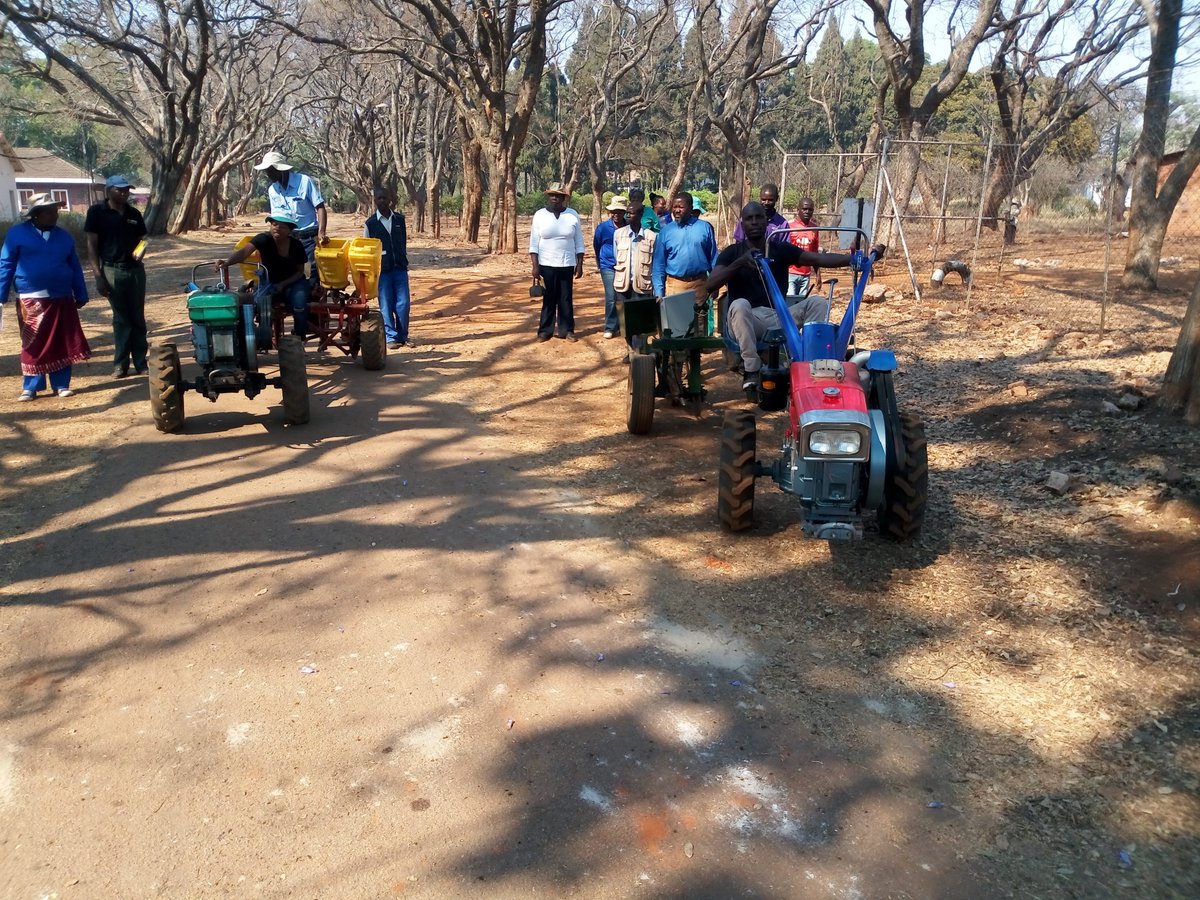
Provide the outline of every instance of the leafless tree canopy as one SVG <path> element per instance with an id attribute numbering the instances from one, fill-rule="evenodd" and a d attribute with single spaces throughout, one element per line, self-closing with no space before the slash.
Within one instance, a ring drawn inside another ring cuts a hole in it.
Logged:
<path id="1" fill-rule="evenodd" d="M 152 234 L 195 226 L 203 206 L 231 167 L 266 143 L 277 112 L 291 87 L 288 62 L 289 42 L 283 33 L 262 21 L 250 0 L 44 0 L 39 3 L 1 0 L 0 14 L 20 39 L 3 44 L 6 61 L 14 70 L 42 78 L 87 118 L 121 124 L 128 128 L 150 157 L 152 202 L 145 217 Z"/>

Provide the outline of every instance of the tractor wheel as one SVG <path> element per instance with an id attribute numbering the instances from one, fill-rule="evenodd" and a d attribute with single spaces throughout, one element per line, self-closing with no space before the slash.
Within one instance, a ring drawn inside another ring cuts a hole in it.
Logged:
<path id="1" fill-rule="evenodd" d="M 718 512 L 722 524 L 730 531 L 737 532 L 746 530 L 752 525 L 756 468 L 756 431 L 754 414 L 749 411 L 726 412 L 723 424 L 720 457 Z"/>
<path id="2" fill-rule="evenodd" d="M 654 356 L 649 354 L 635 354 L 630 357 L 626 407 L 627 419 L 627 430 L 633 434 L 643 435 L 649 433 L 653 422 L 655 399 L 654 393 L 656 369 Z"/>
<path id="3" fill-rule="evenodd" d="M 387 350 L 382 318 L 378 312 L 370 312 L 360 320 L 359 331 L 360 352 L 364 369 L 374 371 L 385 369 Z"/>
<path id="4" fill-rule="evenodd" d="M 149 391 L 152 414 L 157 429 L 165 433 L 173 433 L 182 430 L 185 420 L 184 395 L 178 351 L 175 344 L 154 344 L 150 347 L 147 356 Z"/>
<path id="5" fill-rule="evenodd" d="M 289 424 L 296 425 L 308 423 L 310 418 L 309 397 L 303 344 L 296 335 L 286 335 L 280 339 L 278 345 L 279 369 L 285 421 Z"/>
<path id="6" fill-rule="evenodd" d="M 878 515 L 880 534 L 901 543 L 917 536 L 922 526 L 926 509 L 928 489 L 928 453 L 923 423 L 917 415 L 907 412 L 899 415 L 900 432 L 904 447 L 904 466 L 895 465 L 889 458 L 887 480 L 884 491 L 884 501 Z"/>

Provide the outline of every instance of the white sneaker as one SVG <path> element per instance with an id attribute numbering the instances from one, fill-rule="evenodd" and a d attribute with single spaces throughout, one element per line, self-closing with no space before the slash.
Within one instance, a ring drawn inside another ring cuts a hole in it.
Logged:
<path id="1" fill-rule="evenodd" d="M 26 390 L 21 392 L 18 398 L 18 402 L 26 402 L 31 401 L 35 399 L 35 393 Z"/>
<path id="2" fill-rule="evenodd" d="M 614 332 L 609 331 L 605 331 L 602 336 L 606 339 L 613 339 L 615 336 Z"/>
<path id="3" fill-rule="evenodd" d="M 58 389 L 57 393 L 60 398 L 67 398 L 73 396 L 75 392 L 68 388 Z"/>

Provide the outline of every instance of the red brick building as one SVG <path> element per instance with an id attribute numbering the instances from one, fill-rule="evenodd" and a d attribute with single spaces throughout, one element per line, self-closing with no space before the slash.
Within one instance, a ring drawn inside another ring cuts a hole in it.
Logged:
<path id="1" fill-rule="evenodd" d="M 87 172 L 42 148 L 16 147 L 13 151 L 23 170 L 16 173 L 16 184 L 20 209 L 24 211 L 31 196 L 43 193 L 51 193 L 54 198 L 64 203 L 64 209 L 81 214 L 92 204 L 104 196 L 104 177 Z"/>
<path id="2" fill-rule="evenodd" d="M 1169 237 L 1200 236 L 1200 166 L 1191 177 L 1182 194 L 1173 214 L 1168 231 Z M 1183 155 L 1182 151 L 1164 155 L 1159 167 L 1157 185 L 1160 191 L 1164 182 Z"/>

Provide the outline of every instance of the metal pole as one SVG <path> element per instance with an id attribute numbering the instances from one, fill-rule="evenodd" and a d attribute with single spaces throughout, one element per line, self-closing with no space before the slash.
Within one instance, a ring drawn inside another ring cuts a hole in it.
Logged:
<path id="1" fill-rule="evenodd" d="M 838 209 L 840 202 L 840 185 L 844 170 L 844 152 L 839 151 L 836 170 L 836 174 L 830 198 L 830 207 L 834 210 Z"/>
<path id="2" fill-rule="evenodd" d="M 1109 276 L 1113 238 L 1113 214 L 1115 205 L 1114 200 L 1116 193 L 1116 175 L 1119 158 L 1121 123 L 1118 119 L 1116 125 L 1110 175 L 1110 181 L 1107 199 L 1105 257 L 1102 292 L 1100 322 L 1099 329 L 1102 336 L 1106 327 L 1106 316 L 1109 299 Z"/>
<path id="3" fill-rule="evenodd" d="M 877 165 L 874 194 L 874 218 L 872 224 L 872 240 L 877 239 L 882 212 L 882 198 L 883 179 L 885 175 L 885 168 L 890 145 L 890 138 L 884 137 Z"/>
<path id="4" fill-rule="evenodd" d="M 890 201 L 897 226 L 897 232 L 900 236 L 901 244 L 904 253 L 911 282 L 914 290 L 915 300 L 920 304 L 921 298 L 919 285 L 916 278 L 907 244 L 900 213 L 889 176 L 883 170 L 883 177 L 887 182 L 887 187 Z"/>
<path id="5" fill-rule="evenodd" d="M 976 263 L 978 255 L 980 234 L 981 233 L 983 206 L 985 201 L 988 176 L 990 169 L 995 130 L 993 128 L 989 133 L 989 138 L 981 181 L 981 188 L 976 220 L 976 226 L 974 244 L 970 267 L 972 272 L 976 271 Z M 968 280 L 965 305 L 968 310 L 969 308 L 974 278 Z"/>
<path id="6" fill-rule="evenodd" d="M 943 181 L 943 188 L 940 201 L 939 220 L 935 233 L 933 261 L 935 268 L 940 261 L 938 257 L 940 250 L 940 244 L 945 237 L 947 208 L 948 177 L 951 160 L 952 147 L 947 145 Z"/>
<path id="7" fill-rule="evenodd" d="M 780 186 L 780 195 L 779 199 L 782 206 L 785 202 L 786 195 L 788 155 L 785 151 L 782 156 Z"/>

